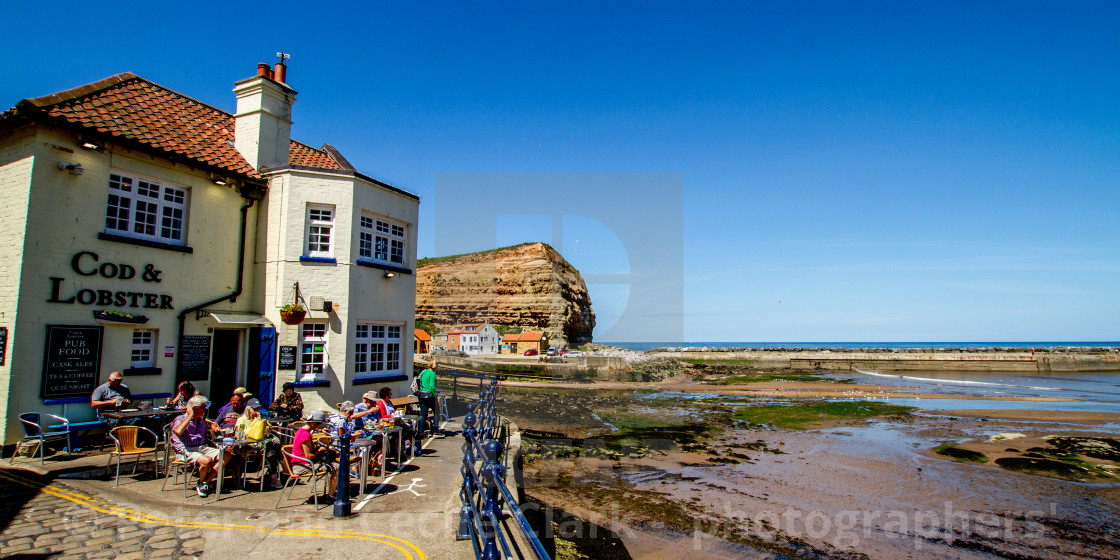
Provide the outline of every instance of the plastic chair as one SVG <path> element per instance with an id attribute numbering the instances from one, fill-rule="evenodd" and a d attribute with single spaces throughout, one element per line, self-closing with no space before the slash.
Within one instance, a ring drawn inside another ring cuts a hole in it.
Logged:
<path id="1" fill-rule="evenodd" d="M 45 413 L 29 412 L 18 415 L 26 436 L 19 441 L 39 440 L 39 447 L 40 463 L 44 464 L 45 446 L 48 439 L 55 440 L 59 438 L 65 438 L 67 443 L 66 450 L 68 458 L 71 455 L 69 421 L 65 418 Z M 43 431 L 42 417 L 46 417 L 56 420 L 64 426 L 62 431 Z M 13 454 L 10 460 L 10 464 L 14 462 L 18 447 L 17 443 L 17 449 L 13 449 Z"/>
<path id="2" fill-rule="evenodd" d="M 109 431 L 109 437 L 115 442 L 115 449 L 110 453 L 108 466 L 115 455 L 117 462 L 115 486 L 119 486 L 120 463 L 125 455 L 137 456 L 133 469 L 134 474 L 143 454 L 152 453 L 157 473 L 159 469 L 158 442 L 156 447 L 137 447 L 137 437 L 141 430 L 151 435 L 153 441 L 158 441 L 156 434 L 149 429 L 137 426 L 118 426 Z"/>
<path id="3" fill-rule="evenodd" d="M 292 445 L 285 445 L 281 447 L 282 459 L 281 465 L 288 477 L 283 488 L 280 492 L 274 509 L 278 508 L 285 492 L 291 484 L 293 493 L 295 486 L 292 482 L 311 478 L 313 482 L 312 489 L 315 509 L 318 510 L 318 480 L 321 473 L 325 479 L 329 480 L 328 474 L 319 463 L 308 463 L 306 459 L 295 457 L 292 453 Z"/>

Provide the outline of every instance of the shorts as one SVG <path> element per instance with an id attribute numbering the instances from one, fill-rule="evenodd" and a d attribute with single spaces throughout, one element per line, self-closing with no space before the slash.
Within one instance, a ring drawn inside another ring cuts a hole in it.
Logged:
<path id="1" fill-rule="evenodd" d="M 207 456 L 217 460 L 220 451 L 216 448 L 204 445 L 201 446 L 187 447 L 179 455 L 185 462 L 196 463 L 203 456 Z"/>

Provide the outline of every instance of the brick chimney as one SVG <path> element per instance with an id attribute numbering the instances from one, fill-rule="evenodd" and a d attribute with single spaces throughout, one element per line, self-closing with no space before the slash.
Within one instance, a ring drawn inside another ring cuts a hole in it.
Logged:
<path id="1" fill-rule="evenodd" d="M 234 90 L 237 100 L 235 119 L 235 147 L 255 169 L 288 165 L 292 106 L 297 92 L 285 84 L 272 78 L 273 72 L 259 72 L 261 65 L 267 70 L 267 65 L 261 64 L 258 68 L 258 76 L 236 82 Z M 284 64 L 277 64 L 282 81 Z"/>

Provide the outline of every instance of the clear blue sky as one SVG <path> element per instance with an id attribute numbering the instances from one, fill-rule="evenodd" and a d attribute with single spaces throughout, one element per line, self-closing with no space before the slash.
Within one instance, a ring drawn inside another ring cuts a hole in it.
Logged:
<path id="1" fill-rule="evenodd" d="M 235 108 L 231 87 L 280 50 L 292 53 L 288 82 L 298 91 L 293 136 L 314 146 L 329 141 L 364 172 L 422 196 L 418 254 L 435 257 L 434 216 L 437 172 L 678 172 L 683 180 L 683 337 L 690 341 L 1120 340 L 1120 2 L 786 2 L 342 3 L 135 3 L 128 7 L 99 3 L 15 3 L 5 8 L 5 37 L 0 47 L 0 105 L 51 93 L 127 70 L 226 110 Z M 604 340 L 626 297 L 616 286 L 592 287 Z M 573 263 L 587 273 L 618 272 L 609 255 L 568 245 Z M 574 215 L 595 200 L 564 200 Z M 509 228 L 499 231 L 500 241 L 521 241 Z M 610 240 L 589 230 L 583 242 Z M 629 337 L 661 341 L 659 332 Z"/>

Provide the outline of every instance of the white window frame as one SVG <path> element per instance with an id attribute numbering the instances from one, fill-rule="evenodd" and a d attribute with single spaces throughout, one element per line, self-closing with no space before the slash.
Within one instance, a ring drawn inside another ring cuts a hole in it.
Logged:
<path id="1" fill-rule="evenodd" d="M 179 246 L 186 245 L 189 190 L 183 187 L 129 172 L 110 170 L 105 216 L 105 233 Z"/>
<path id="2" fill-rule="evenodd" d="M 336 214 L 334 205 L 314 204 L 307 204 L 305 224 L 304 251 L 304 256 L 319 258 L 333 258 L 335 243 L 334 227 Z"/>
<path id="3" fill-rule="evenodd" d="M 136 329 L 132 332 L 131 355 L 130 368 L 149 368 L 155 366 L 156 355 L 156 351 L 158 340 L 158 330 L 152 329 Z"/>
<path id="4" fill-rule="evenodd" d="M 299 371 L 304 378 L 317 378 L 325 375 L 329 359 L 328 349 L 327 345 L 329 332 L 328 323 L 322 322 L 306 321 L 300 325 L 299 338 Z M 314 371 L 317 365 L 320 371 Z M 314 349 L 317 344 L 320 350 Z"/>
<path id="5" fill-rule="evenodd" d="M 404 346 L 404 323 L 398 322 L 370 321 L 358 321 L 355 326 L 355 336 L 353 362 L 355 378 L 373 378 L 391 375 L 399 375 L 403 370 L 403 355 L 401 350 Z"/>
<path id="6" fill-rule="evenodd" d="M 359 259 L 386 264 L 392 266 L 405 267 L 407 255 L 408 225 L 404 223 L 381 216 L 363 212 L 359 224 Z"/>

